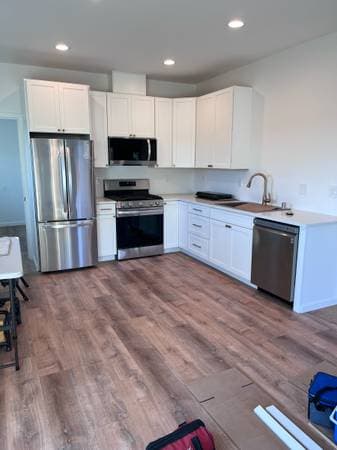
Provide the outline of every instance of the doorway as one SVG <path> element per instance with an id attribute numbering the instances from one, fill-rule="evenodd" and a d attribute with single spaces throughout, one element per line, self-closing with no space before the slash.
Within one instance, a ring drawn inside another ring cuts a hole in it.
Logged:
<path id="1" fill-rule="evenodd" d="M 19 236 L 22 254 L 24 272 L 29 273 L 35 271 L 35 266 L 28 256 L 25 210 L 22 169 L 20 154 L 20 148 L 18 122 L 15 118 L 0 118 L 0 236 Z"/>

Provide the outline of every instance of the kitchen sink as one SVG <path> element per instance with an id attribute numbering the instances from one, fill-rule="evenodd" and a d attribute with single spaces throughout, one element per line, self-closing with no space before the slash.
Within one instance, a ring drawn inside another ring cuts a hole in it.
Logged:
<path id="1" fill-rule="evenodd" d="M 282 209 L 280 207 L 271 205 L 263 205 L 259 203 L 250 202 L 232 201 L 234 202 L 218 203 L 216 204 L 219 206 L 224 206 L 229 207 L 235 209 L 251 212 L 257 212 L 255 213 L 264 212 L 277 211 Z"/>

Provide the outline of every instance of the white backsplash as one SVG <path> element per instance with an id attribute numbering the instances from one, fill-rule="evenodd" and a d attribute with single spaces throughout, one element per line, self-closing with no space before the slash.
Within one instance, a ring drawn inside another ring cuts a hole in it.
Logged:
<path id="1" fill-rule="evenodd" d="M 195 178 L 194 169 L 165 169 L 142 167 L 129 167 L 122 166 L 118 167 L 114 167 L 95 169 L 96 185 L 96 193 L 97 197 L 103 197 L 103 181 L 104 179 L 145 178 L 150 180 L 150 192 L 156 194 L 181 193 L 191 193 L 195 192 L 195 185 L 194 180 Z"/>

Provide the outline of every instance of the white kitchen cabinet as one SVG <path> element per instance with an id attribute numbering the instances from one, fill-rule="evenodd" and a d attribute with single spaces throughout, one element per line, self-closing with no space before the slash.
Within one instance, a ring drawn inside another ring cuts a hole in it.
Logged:
<path id="1" fill-rule="evenodd" d="M 62 131 L 66 133 L 86 134 L 90 134 L 89 96 L 89 91 L 88 86 L 79 85 L 77 84 L 59 83 L 60 110 L 62 126 Z"/>
<path id="2" fill-rule="evenodd" d="M 26 104 L 28 116 L 29 128 L 30 131 L 41 132 L 59 132 L 61 128 L 60 110 L 59 103 L 59 94 L 58 83 L 38 80 L 25 80 L 26 96 Z"/>
<path id="3" fill-rule="evenodd" d="M 230 242 L 230 230 L 229 225 L 222 222 L 211 220 L 210 223 L 210 243 L 209 258 L 210 262 L 216 265 L 225 270 L 229 270 L 230 264 L 231 243 Z"/>
<path id="4" fill-rule="evenodd" d="M 158 167 L 172 167 L 173 160 L 172 149 L 172 139 L 173 117 L 173 100 L 169 98 L 155 98 L 155 134 L 157 141 L 157 163 Z"/>
<path id="5" fill-rule="evenodd" d="M 164 248 L 167 249 L 178 248 L 179 244 L 179 214 L 178 203 L 174 201 L 170 202 L 166 202 L 164 206 Z"/>
<path id="6" fill-rule="evenodd" d="M 34 132 L 56 132 L 86 134 L 90 134 L 89 105 L 89 87 L 84 85 L 65 83 L 53 82 L 41 80 L 25 80 L 26 97 L 27 105 L 26 104 L 28 120 L 29 131 Z"/>
<path id="7" fill-rule="evenodd" d="M 105 92 L 99 92 L 91 91 L 89 99 L 90 101 L 90 112 L 91 136 L 93 141 L 95 162 L 95 167 L 104 167 L 108 166 L 108 145 L 107 122 L 107 96 Z"/>
<path id="8" fill-rule="evenodd" d="M 131 113 L 130 109 L 131 107 L 130 96 L 125 94 L 116 94 L 108 93 L 107 96 L 108 125 L 108 135 L 114 137 L 127 137 L 132 134 L 131 125 Z"/>
<path id="9" fill-rule="evenodd" d="M 239 226 L 214 220 L 211 220 L 210 225 L 210 243 L 209 258 L 210 262 L 238 277 L 250 282 L 251 270 L 252 244 L 252 230 Z"/>
<path id="10" fill-rule="evenodd" d="M 234 274 L 243 279 L 250 281 L 251 277 L 252 244 L 252 230 L 237 226 L 232 225 L 230 231 L 231 241 L 230 254 L 230 266 L 229 268 L 230 272 Z"/>
<path id="11" fill-rule="evenodd" d="M 188 241 L 189 229 L 188 231 L 189 223 L 189 215 L 188 213 L 189 207 L 188 203 L 178 202 L 179 214 L 178 213 L 179 219 L 179 224 L 178 245 L 180 249 L 187 250 L 188 248 Z"/>
<path id="12" fill-rule="evenodd" d="M 211 167 L 213 163 L 213 138 L 215 126 L 215 102 L 213 96 L 205 96 L 197 99 L 197 114 L 196 121 L 197 119 L 196 132 L 196 167 Z"/>
<path id="13" fill-rule="evenodd" d="M 230 88 L 215 92 L 198 98 L 197 105 L 196 157 L 196 167 L 205 168 L 242 169 L 248 169 L 251 165 L 252 160 L 251 141 L 252 113 L 252 89 L 248 87 L 239 87 L 235 86 Z"/>
<path id="14" fill-rule="evenodd" d="M 146 96 L 131 96 L 131 110 L 132 132 L 137 137 L 151 138 L 155 137 L 155 120 L 154 101 L 154 97 Z"/>
<path id="15" fill-rule="evenodd" d="M 185 167 L 187 168 L 194 167 L 195 163 L 195 143 L 196 121 L 196 98 L 181 98 L 173 100 L 173 167 Z"/>
<path id="16" fill-rule="evenodd" d="M 97 232 L 98 254 L 98 259 L 101 261 L 114 260 L 117 252 L 116 245 L 116 223 L 115 208 L 115 204 L 103 203 L 97 206 Z"/>
<path id="17" fill-rule="evenodd" d="M 122 94 L 117 94 L 109 93 L 107 101 L 108 105 L 108 135 L 116 137 L 146 137 L 151 138 L 155 136 L 154 101 L 154 97 Z"/>
<path id="18" fill-rule="evenodd" d="M 188 238 L 188 248 L 189 252 L 190 252 L 201 258 L 205 260 L 208 260 L 209 256 L 209 240 L 201 237 L 193 233 L 189 233 Z"/>

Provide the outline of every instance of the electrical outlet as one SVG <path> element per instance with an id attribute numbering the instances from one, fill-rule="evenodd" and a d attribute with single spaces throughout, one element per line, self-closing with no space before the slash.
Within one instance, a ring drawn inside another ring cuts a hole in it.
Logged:
<path id="1" fill-rule="evenodd" d="M 299 187 L 299 195 L 305 197 L 307 194 L 307 184 L 300 184 Z"/>
<path id="2" fill-rule="evenodd" d="M 329 197 L 335 199 L 337 198 L 337 185 L 331 185 L 329 188 Z"/>

